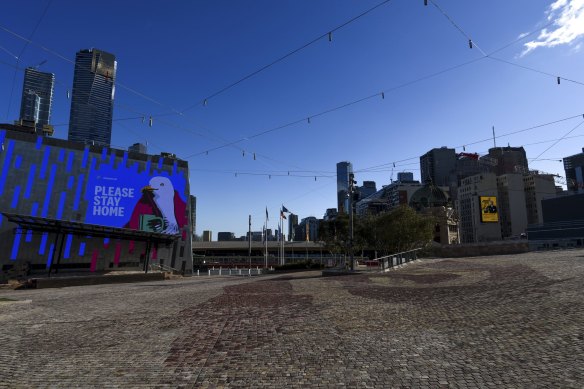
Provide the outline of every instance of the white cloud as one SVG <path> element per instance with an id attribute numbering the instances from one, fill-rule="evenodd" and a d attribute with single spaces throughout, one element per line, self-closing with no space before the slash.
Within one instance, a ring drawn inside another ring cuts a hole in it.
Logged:
<path id="1" fill-rule="evenodd" d="M 552 47 L 567 44 L 571 44 L 584 35 L 584 0 L 557 0 L 551 4 L 547 12 L 547 19 L 553 22 L 553 26 L 549 29 L 543 29 L 536 39 L 524 44 L 525 49 L 520 56 L 523 56 L 539 47 Z"/>

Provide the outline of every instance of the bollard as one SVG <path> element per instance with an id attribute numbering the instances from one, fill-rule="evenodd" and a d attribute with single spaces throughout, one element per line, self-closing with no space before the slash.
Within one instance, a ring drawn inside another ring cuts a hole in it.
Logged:
<path id="1" fill-rule="evenodd" d="M 243 274 L 241 273 L 241 269 L 239 269 L 239 275 Z"/>
<path id="2" fill-rule="evenodd" d="M 219 274 L 221 277 L 222 273 L 222 269 L 220 266 L 219 270 Z"/>
<path id="3" fill-rule="evenodd" d="M 197 276 L 200 276 L 199 272 L 201 271 L 197 270 Z"/>
<path id="4" fill-rule="evenodd" d="M 231 267 L 229 270 L 229 275 L 231 275 Z"/>
<path id="5" fill-rule="evenodd" d="M 211 270 L 208 270 L 208 276 L 211 276 Z"/>

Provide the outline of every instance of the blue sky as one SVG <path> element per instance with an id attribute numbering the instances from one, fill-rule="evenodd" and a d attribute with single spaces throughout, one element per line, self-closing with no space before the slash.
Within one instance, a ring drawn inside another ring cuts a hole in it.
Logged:
<path id="1" fill-rule="evenodd" d="M 148 142 L 150 153 L 167 151 L 189 160 L 191 193 L 198 198 L 197 231 L 230 231 L 242 236 L 247 231 L 248 215 L 252 215 L 252 230 L 261 230 L 267 206 L 270 216 L 269 227 L 275 229 L 281 203 L 300 217 L 322 216 L 327 208 L 336 207 L 335 165 L 340 161 L 352 161 L 359 185 L 364 180 L 375 180 L 379 189 L 402 171 L 411 171 L 419 178 L 419 156 L 434 147 L 447 146 L 483 154 L 492 146 L 492 125 L 498 137 L 497 145 L 525 146 L 532 169 L 564 175 L 561 158 L 581 152 L 584 142 L 583 108 L 584 86 L 584 0 L 494 0 L 489 2 L 441 0 L 391 0 L 338 29 L 341 25 L 384 1 L 380 0 L 184 1 L 109 1 L 23 0 L 6 2 L 0 17 L 0 122 L 10 122 L 18 117 L 23 72 L 17 69 L 47 61 L 39 69 L 56 74 L 56 84 L 52 123 L 57 125 L 55 137 L 66 138 L 70 104 L 66 91 L 72 87 L 74 53 L 81 49 L 94 47 L 116 54 L 118 67 L 112 146 L 124 148 L 136 142 Z M 330 43 L 326 36 L 223 92 L 215 93 L 334 29 Z M 506 136 L 502 135 L 571 117 L 575 118 Z M 345 105 L 370 96 L 374 96 L 352 105 Z M 146 125 L 153 115 L 153 127 Z"/>

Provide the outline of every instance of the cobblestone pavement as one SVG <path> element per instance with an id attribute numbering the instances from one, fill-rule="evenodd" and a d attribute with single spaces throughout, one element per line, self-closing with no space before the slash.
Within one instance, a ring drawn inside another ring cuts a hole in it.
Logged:
<path id="1" fill-rule="evenodd" d="M 434 388 L 583 388 L 584 380 L 584 251 L 561 251 L 518 255 L 457 259 L 424 259 L 387 273 L 323 278 L 315 271 L 263 277 L 204 277 L 170 281 L 19 291 L 0 291 L 0 387 L 14 388 L 114 388 L 153 387 L 218 388 L 225 387 Z"/>

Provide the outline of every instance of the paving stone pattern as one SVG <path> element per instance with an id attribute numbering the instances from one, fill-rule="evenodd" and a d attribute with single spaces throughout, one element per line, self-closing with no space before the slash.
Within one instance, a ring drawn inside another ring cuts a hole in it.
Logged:
<path id="1" fill-rule="evenodd" d="M 584 388 L 584 252 L 575 250 L 491 257 L 421 260 L 390 272 L 338 277 L 319 277 L 318 271 L 259 277 L 205 277 L 156 282 L 20 291 L 0 291 L 0 388 L 228 388 L 307 388 Z"/>

